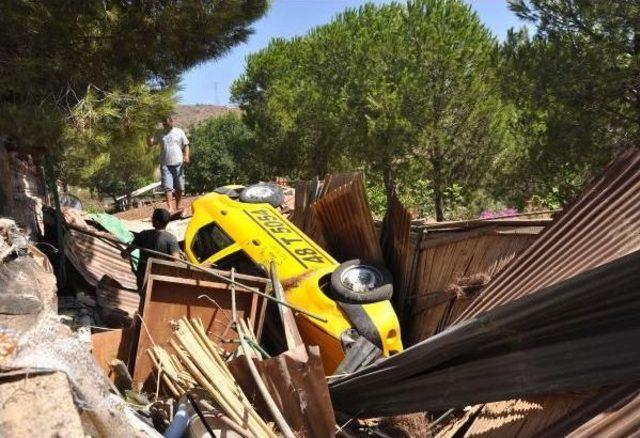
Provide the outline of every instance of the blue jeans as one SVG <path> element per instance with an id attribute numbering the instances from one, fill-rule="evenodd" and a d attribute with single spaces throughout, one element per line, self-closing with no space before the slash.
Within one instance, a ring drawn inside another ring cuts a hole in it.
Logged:
<path id="1" fill-rule="evenodd" d="M 177 191 L 184 192 L 185 184 L 184 164 L 180 164 L 175 166 L 167 165 L 161 165 L 161 180 L 162 186 L 165 191 Z"/>

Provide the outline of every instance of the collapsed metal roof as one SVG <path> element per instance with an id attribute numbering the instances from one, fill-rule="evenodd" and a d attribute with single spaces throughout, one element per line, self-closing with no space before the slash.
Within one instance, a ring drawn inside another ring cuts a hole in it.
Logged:
<path id="1" fill-rule="evenodd" d="M 510 301 L 535 292 L 544 287 L 558 282 L 627 254 L 640 248 L 640 150 L 630 149 L 618 156 L 606 169 L 582 194 L 573 204 L 569 205 L 553 223 L 545 229 L 536 242 L 510 263 L 501 274 L 492 281 L 475 301 L 456 321 L 459 322 Z"/>
<path id="2" fill-rule="evenodd" d="M 595 388 L 607 384 L 633 381 L 640 377 L 636 352 L 626 347 L 640 326 L 636 279 L 626 278 L 631 283 L 622 283 L 626 264 L 630 275 L 639 253 L 626 255 L 640 249 L 640 152 L 633 148 L 620 155 L 589 187 L 539 238 L 488 285 L 481 295 L 458 319 L 459 324 L 385 361 L 332 384 L 332 395 L 337 408 L 349 412 L 362 411 L 365 416 L 460 406 L 481 401 L 502 400 L 525 394 L 558 392 L 564 389 Z M 606 363 L 598 375 L 578 383 L 589 370 L 578 370 L 583 364 L 597 370 Z M 594 287 L 604 294 L 597 300 L 591 300 Z M 617 354 L 629 354 L 618 363 Z"/>
<path id="3" fill-rule="evenodd" d="M 466 406 L 474 403 L 507 399 L 523 395 L 544 394 L 577 389 L 592 388 L 634 380 L 640 378 L 640 350 L 626 347 L 630 339 L 640 336 L 640 298 L 636 292 L 640 287 L 640 250 L 624 257 L 523 298 L 496 308 L 455 326 L 377 364 L 339 380 L 331 385 L 332 398 L 338 410 L 366 417 L 393 415 Z"/>

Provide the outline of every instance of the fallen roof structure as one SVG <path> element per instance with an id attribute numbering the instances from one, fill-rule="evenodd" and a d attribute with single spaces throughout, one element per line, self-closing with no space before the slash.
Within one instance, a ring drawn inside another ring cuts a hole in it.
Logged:
<path id="1" fill-rule="evenodd" d="M 640 248 L 640 210 L 640 150 L 633 148 L 622 153 L 593 181 L 576 201 L 567 207 L 554 223 L 541 235 L 539 240 L 512 262 L 498 280 L 488 285 L 474 305 L 469 307 L 466 313 L 460 316 L 460 321 L 523 295 L 535 292 L 536 285 L 549 285 Z M 532 413 L 523 416 L 517 422 L 520 428 L 527 427 L 533 436 L 547 429 L 548 423 L 536 421 L 538 417 L 555 418 L 558 424 L 555 430 L 559 432 L 561 424 L 565 434 L 595 416 L 594 406 L 600 406 L 601 411 L 614 404 L 611 399 L 618 401 L 625 398 L 621 395 L 616 396 L 620 388 L 616 387 L 609 390 L 593 391 L 584 399 L 561 395 L 552 397 L 541 404 L 539 414 Z M 640 416 L 632 420 L 627 416 L 619 420 L 640 427 Z M 503 431 L 497 427 L 490 436 L 502 436 Z"/>
<path id="2" fill-rule="evenodd" d="M 627 357 L 615 366 L 616 356 L 624 350 L 637 326 L 637 317 L 622 307 L 615 309 L 602 305 L 615 305 L 617 299 L 630 300 L 624 305 L 637 309 L 638 299 L 620 284 L 615 289 L 609 284 L 601 284 L 610 294 L 601 296 L 601 301 L 590 301 L 591 309 L 579 299 L 570 312 L 583 312 L 582 317 L 599 318 L 586 325 L 583 338 L 579 333 L 563 332 L 562 328 L 570 314 L 557 326 L 543 314 L 539 315 L 542 332 L 531 332 L 532 326 L 525 332 L 502 334 L 515 342 L 511 350 L 484 351 L 485 356 L 475 356 L 473 350 L 463 350 L 458 363 L 450 351 L 442 350 L 448 342 L 461 341 L 461 334 L 470 327 L 482 334 L 482 322 L 502 311 L 504 305 L 512 301 L 515 307 L 521 302 L 546 306 L 537 295 L 556 302 L 555 294 L 571 294 L 579 279 L 589 278 L 599 284 L 606 277 L 612 282 L 620 281 L 621 277 L 613 272 L 624 263 L 633 263 L 634 255 L 620 258 L 640 248 L 639 222 L 640 216 L 640 153 L 634 149 L 623 153 L 590 186 L 543 234 L 484 289 L 477 300 L 460 316 L 458 325 L 411 348 L 399 355 L 332 384 L 331 389 L 337 409 L 354 410 L 354 403 L 369 407 L 368 412 L 389 412 L 381 400 L 377 406 L 372 398 L 376 388 L 386 392 L 387 400 L 399 395 L 394 384 L 380 379 L 393 375 L 390 381 L 397 382 L 404 376 L 415 384 L 402 387 L 412 389 L 422 376 L 425 390 L 438 390 L 430 372 L 450 383 L 442 389 L 445 395 L 436 395 L 433 402 L 420 394 L 409 400 L 396 401 L 395 412 L 402 411 L 399 405 L 415 410 L 436 407 L 447 407 L 473 402 L 465 397 L 456 399 L 451 390 L 452 379 L 456 378 L 456 388 L 460 385 L 471 393 L 474 386 L 461 385 L 461 377 L 475 375 L 476 370 L 464 369 L 464 364 L 479 361 L 476 365 L 487 365 L 492 362 L 500 370 L 509 365 L 520 376 L 530 376 L 529 368 L 522 368 L 528 359 L 524 355 L 514 354 L 534 345 L 526 343 L 530 333 L 540 336 L 548 325 L 556 327 L 555 333 L 559 338 L 540 339 L 542 352 L 556 352 L 548 360 L 545 393 L 554 393 L 564 388 L 595 388 L 606 383 L 600 380 L 578 382 L 573 376 L 563 382 L 554 379 L 564 373 L 573 374 L 561 359 L 575 348 L 589 354 L 583 361 L 599 368 L 600 360 L 609 361 L 603 375 L 609 377 L 609 383 L 634 381 L 640 375 L 633 362 L 638 357 Z M 511 398 L 524 388 L 526 382 L 512 382 L 514 388 L 521 388 L 510 395 L 498 374 L 492 384 L 497 389 L 485 388 L 486 392 L 475 397 L 495 400 Z M 589 405 L 579 400 L 575 408 L 583 406 L 583 413 L 593 413 L 595 401 Z M 424 362 L 420 353 L 427 351 L 444 356 Z M 596 349 L 617 344 L 618 350 L 598 355 Z M 495 353 L 513 360 L 510 364 L 496 359 Z M 558 343 L 565 336 L 577 336 L 569 343 Z M 526 393 L 540 393 L 540 388 L 531 388 Z M 603 397 L 612 395 L 601 391 L 596 396 Z M 483 329 L 491 332 L 494 321 Z M 531 294 L 532 303 L 521 298 Z M 492 380 L 476 374 L 479 381 Z M 504 368 L 504 379 L 508 379 L 508 369 Z M 583 423 L 592 416 L 582 415 Z M 410 377 L 406 375 L 412 362 Z M 395 367 L 401 361 L 405 367 Z M 632 350 L 623 354 L 635 355 Z M 579 274 L 587 276 L 572 278 Z"/>
<path id="3" fill-rule="evenodd" d="M 640 334 L 640 297 L 636 292 L 640 288 L 639 251 L 523 298 L 496 308 L 455 326 L 375 365 L 371 366 L 331 384 L 332 399 L 339 411 L 366 417 L 393 415 L 466 406 L 474 403 L 506 399 L 518 396 L 598 387 L 640 379 L 640 350 L 625 348 L 629 341 Z"/>
<path id="4" fill-rule="evenodd" d="M 573 204 L 567 206 L 551 226 L 547 227 L 539 239 L 510 264 L 496 279 L 483 290 L 480 296 L 456 321 L 462 321 L 497 306 L 534 292 L 545 286 L 558 282 L 636 250 L 640 248 L 640 152 L 636 149 L 630 149 L 615 159 L 599 177 L 595 179 L 592 183 Z"/>

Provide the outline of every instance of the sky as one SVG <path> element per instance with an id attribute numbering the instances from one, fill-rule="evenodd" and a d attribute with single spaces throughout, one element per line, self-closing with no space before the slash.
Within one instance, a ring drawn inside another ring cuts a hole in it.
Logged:
<path id="1" fill-rule="evenodd" d="M 184 104 L 205 104 L 228 105 L 230 97 L 230 85 L 244 72 L 245 57 L 267 46 L 271 39 L 276 37 L 287 38 L 303 34 L 312 28 L 330 22 L 334 16 L 347 8 L 360 6 L 370 0 L 273 0 L 272 6 L 265 16 L 253 24 L 254 34 L 249 37 L 248 41 L 235 47 L 224 57 L 204 63 L 183 74 L 181 84 L 180 101 Z M 523 26 L 514 14 L 508 10 L 506 0 L 467 0 L 483 22 L 502 41 L 509 28 Z M 386 0 L 374 0 L 374 3 L 384 3 Z"/>

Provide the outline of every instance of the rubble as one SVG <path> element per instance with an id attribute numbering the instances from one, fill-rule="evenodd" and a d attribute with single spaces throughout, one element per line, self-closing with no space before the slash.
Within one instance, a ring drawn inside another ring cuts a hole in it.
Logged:
<path id="1" fill-rule="evenodd" d="M 340 174 L 297 184 L 287 200 L 295 199 L 292 221 L 340 260 L 357 258 L 388 266 L 394 275 L 394 303 L 402 320 L 406 350 L 384 359 L 379 348 L 363 336 L 341 339 L 346 357 L 332 376 L 326 376 L 319 347 L 307 344 L 297 327 L 303 310 L 286 303 L 286 292 L 297 279 L 279 282 L 275 264 L 265 266 L 260 277 L 238 273 L 234 265 L 225 269 L 203 268 L 187 262 L 149 259 L 144 290 L 139 295 L 129 263 L 121 258 L 118 242 L 130 241 L 132 231 L 143 230 L 153 205 L 121 214 L 126 220 L 65 209 L 64 251 L 70 261 L 72 294 L 57 298 L 52 266 L 11 221 L 0 221 L 0 427 L 13 433 L 76 436 L 199 436 L 208 432 L 218 436 L 306 436 L 419 434 L 425 436 L 623 436 L 635 432 L 640 424 L 637 414 L 640 353 L 629 343 L 640 335 L 637 292 L 640 288 L 640 214 L 640 151 L 630 150 L 621 155 L 578 199 L 553 219 L 512 217 L 432 224 L 414 221 L 395 195 L 379 228 L 370 214 L 361 173 Z M 34 427 L 33 416 L 55 409 L 63 419 Z M 175 233 L 183 238 L 188 218 L 174 221 Z M 34 406 L 33 413 L 19 408 L 27 403 Z"/>
<path id="2" fill-rule="evenodd" d="M 22 376 L 0 382 L 0 426 L 3 436 L 14 437 L 56 436 L 74 438 L 84 438 L 85 434 L 81 419 L 76 410 L 73 393 L 65 374 L 61 372 L 37 374 L 28 377 Z M 33 421 L 37 418 L 46 418 L 50 421 Z"/>
<path id="3" fill-rule="evenodd" d="M 45 404 L 55 400 L 55 406 L 60 408 L 60 415 L 71 416 L 63 425 L 56 422 L 40 426 L 41 430 L 65 430 L 72 436 L 79 436 L 73 422 L 79 422 L 80 410 L 94 429 L 103 435 L 116 436 L 136 436 L 144 427 L 135 421 L 122 399 L 110 393 L 110 387 L 105 376 L 100 370 L 85 343 L 66 326 L 61 323 L 56 308 L 56 281 L 51 272 L 50 264 L 42 262 L 41 255 L 31 246 L 28 254 L 16 254 L 11 261 L 5 260 L 0 267 L 3 271 L 12 274 L 0 277 L 0 295 L 28 296 L 36 294 L 42 305 L 39 311 L 16 315 L 0 315 L 0 331 L 4 339 L 0 364 L 0 393 L 8 397 L 0 407 L 0 418 L 8 422 L 6 426 L 18 431 L 26 431 L 25 427 L 34 427 L 31 415 L 46 411 L 50 416 L 51 408 Z M 21 392 L 25 388 L 30 388 L 33 402 L 28 410 L 23 409 L 26 398 L 12 398 L 9 394 L 16 391 Z M 76 407 L 65 409 L 64 392 L 70 386 L 73 393 L 73 397 Z M 46 379 L 40 384 L 40 373 L 60 372 L 50 379 Z M 20 413 L 16 412 L 15 400 L 22 400 Z M 60 394 L 59 400 L 48 398 L 50 394 Z M 49 384 L 56 386 L 57 390 L 52 392 L 49 388 Z"/>

